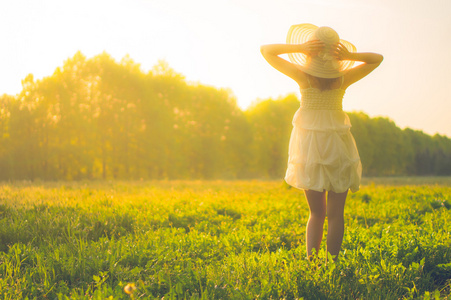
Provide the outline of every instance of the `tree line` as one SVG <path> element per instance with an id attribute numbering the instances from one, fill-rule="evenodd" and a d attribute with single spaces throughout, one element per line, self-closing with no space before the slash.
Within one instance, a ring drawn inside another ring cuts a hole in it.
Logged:
<path id="1" fill-rule="evenodd" d="M 7 95 L 0 96 L 0 180 L 12 180 L 147 179 L 209 179 L 282 178 L 285 172 L 292 117 L 299 106 L 299 100 L 294 94 L 282 98 L 260 100 L 244 111 L 239 108 L 231 91 L 188 82 L 164 62 L 160 62 L 146 73 L 128 56 L 117 62 L 106 52 L 89 59 L 78 51 L 50 76 L 36 81 L 30 74 L 22 82 L 23 90 L 15 96 Z M 409 129 L 402 130 L 387 118 L 369 118 L 365 113 L 349 113 L 353 125 L 352 129 L 361 157 L 365 175 L 451 175 L 451 141 L 448 137 L 439 135 L 430 136 L 422 132 Z"/>

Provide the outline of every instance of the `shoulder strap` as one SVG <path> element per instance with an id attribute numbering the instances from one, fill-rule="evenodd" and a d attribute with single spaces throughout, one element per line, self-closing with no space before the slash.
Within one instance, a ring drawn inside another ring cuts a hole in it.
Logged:
<path id="1" fill-rule="evenodd" d="M 307 80 L 309 84 L 310 89 L 312 87 L 309 79 L 309 77 L 311 76 L 307 75 Z"/>

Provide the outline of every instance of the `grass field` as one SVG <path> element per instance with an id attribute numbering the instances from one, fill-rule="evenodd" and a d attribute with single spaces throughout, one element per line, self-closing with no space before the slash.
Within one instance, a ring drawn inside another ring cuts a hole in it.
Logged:
<path id="1" fill-rule="evenodd" d="M 33 183 L 21 182 L 0 184 L 0 299 L 279 299 L 451 299 L 451 178 L 427 179 L 387 179 L 366 179 L 360 191 L 349 195 L 345 211 L 346 227 L 342 252 L 336 262 L 326 262 L 324 249 L 320 251 L 318 261 L 306 261 L 304 239 L 308 210 L 303 194 L 279 181 L 194 181 Z"/>

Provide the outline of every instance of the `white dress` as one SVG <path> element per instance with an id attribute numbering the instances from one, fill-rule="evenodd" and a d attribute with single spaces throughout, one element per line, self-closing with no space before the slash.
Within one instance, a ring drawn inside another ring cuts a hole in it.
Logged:
<path id="1" fill-rule="evenodd" d="M 333 191 L 337 193 L 344 192 L 349 189 L 353 192 L 359 190 L 362 168 L 355 141 L 350 131 L 351 125 L 348 115 L 342 109 L 342 100 L 345 92 L 342 88 L 322 91 L 311 86 L 301 90 L 301 106 L 296 112 L 293 119 L 293 128 L 290 140 L 288 166 L 284 180 L 290 185 L 300 189 L 305 189 L 319 191 Z"/>

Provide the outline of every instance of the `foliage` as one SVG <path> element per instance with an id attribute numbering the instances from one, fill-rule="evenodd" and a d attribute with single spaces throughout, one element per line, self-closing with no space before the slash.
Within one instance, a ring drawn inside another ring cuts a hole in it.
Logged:
<path id="1" fill-rule="evenodd" d="M 293 94 L 286 97 L 275 100 L 271 99 L 263 100 L 256 103 L 245 112 L 248 121 L 252 130 L 253 141 L 250 145 L 253 154 L 251 162 L 252 173 L 255 177 L 266 178 L 271 178 L 280 177 L 285 171 L 288 158 L 288 148 L 290 133 L 292 129 L 292 118 L 294 113 L 299 107 L 299 101 Z"/>
<path id="2" fill-rule="evenodd" d="M 364 168 L 364 173 L 370 175 L 450 175 L 451 173 L 451 139 L 437 134 L 432 137 L 420 131 L 415 131 L 409 128 L 402 130 L 398 127 L 389 119 L 380 117 L 376 118 L 370 118 L 362 112 L 358 113 L 350 113 L 349 116 L 353 125 L 351 129 L 356 141 Z"/>
<path id="3" fill-rule="evenodd" d="M 0 186 L 0 299 L 130 299 L 263 299 L 428 299 L 432 296 L 451 297 L 450 183 L 449 178 L 440 185 L 404 186 L 367 184 L 359 193 L 350 195 L 345 212 L 346 230 L 342 252 L 335 264 L 331 259 L 325 264 L 324 248 L 320 252 L 318 260 L 310 262 L 305 259 L 304 230 L 308 215 L 308 209 L 302 193 L 279 182 L 269 181 L 169 181 L 31 183 L 27 182 L 5 183 Z"/>
<path id="4" fill-rule="evenodd" d="M 0 180 L 34 179 L 49 180 L 111 179 L 205 179 L 280 178 L 285 172 L 292 117 L 300 104 L 295 95 L 258 101 L 244 112 L 239 108 L 230 90 L 189 83 L 162 60 L 151 71 L 145 72 L 128 56 L 117 62 L 106 52 L 89 59 L 79 52 L 54 71 L 53 75 L 36 81 L 31 74 L 23 80 L 23 90 L 16 96 L 0 96 Z M 451 139 L 438 135 L 431 137 L 421 132 L 408 129 L 402 130 L 386 118 L 370 118 L 362 113 L 351 113 L 352 129 L 360 152 L 365 175 L 451 175 Z"/>

